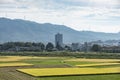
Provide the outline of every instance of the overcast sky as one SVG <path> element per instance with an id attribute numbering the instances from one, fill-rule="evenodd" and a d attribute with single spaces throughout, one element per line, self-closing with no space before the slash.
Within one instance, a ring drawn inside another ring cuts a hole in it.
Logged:
<path id="1" fill-rule="evenodd" d="M 120 32 L 120 0 L 0 0 L 0 17 L 5 17 L 15 19 L 24 19 L 33 21 L 41 23 L 51 23 L 55 24 L 66 25 L 76 30 L 87 30 L 101 32 L 107 32 L 111 33 L 116 32 Z"/>

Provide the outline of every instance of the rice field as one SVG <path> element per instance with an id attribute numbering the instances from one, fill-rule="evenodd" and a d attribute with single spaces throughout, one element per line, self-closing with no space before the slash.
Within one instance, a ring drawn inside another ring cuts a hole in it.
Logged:
<path id="1" fill-rule="evenodd" d="M 2 63 L 1 62 L 0 67 L 8 67 L 21 66 L 32 66 L 34 64 L 22 63 Z"/>
<path id="2" fill-rule="evenodd" d="M 94 75 L 80 76 L 60 76 L 58 77 L 59 76 L 53 77 L 41 77 L 36 80 L 120 80 L 120 74 L 109 74 L 107 75 Z"/>
<path id="3" fill-rule="evenodd" d="M 22 56 L 1 56 L 0 58 L 0 62 L 4 62 L 9 61 L 7 62 L 14 61 L 18 61 L 25 60 L 28 59 L 26 60 L 30 59 L 34 59 L 38 57 L 34 57 Z"/>
<path id="4" fill-rule="evenodd" d="M 120 67 L 117 67 L 113 68 L 99 68 L 101 69 L 95 68 L 48 68 L 42 69 L 38 68 L 34 69 L 18 69 L 18 71 L 22 71 L 21 72 L 29 74 L 33 76 L 58 76 L 73 75 L 84 75 L 99 74 L 105 74 L 116 73 L 120 73 Z"/>
<path id="5" fill-rule="evenodd" d="M 78 65 L 75 66 L 79 67 L 84 67 L 97 66 L 103 66 L 116 65 L 120 65 L 120 63 L 97 63 L 95 64 L 88 64 Z"/>
<path id="6" fill-rule="evenodd" d="M 102 79 L 98 79 L 101 80 L 120 80 L 119 75 L 120 77 L 120 60 L 118 59 L 86 59 L 82 58 L 66 57 L 39 57 L 33 56 L 35 57 L 29 56 L 1 56 L 0 59 L 0 80 L 98 80 L 97 78 L 101 77 L 100 78 Z M 101 66 L 103 67 L 100 67 Z M 102 75 L 99 75 L 100 74 Z"/>
<path id="7" fill-rule="evenodd" d="M 110 62 L 120 62 L 120 59 L 87 59 L 80 58 L 76 59 L 69 59 L 64 61 L 78 61 L 91 62 L 103 62 L 101 63 Z"/>

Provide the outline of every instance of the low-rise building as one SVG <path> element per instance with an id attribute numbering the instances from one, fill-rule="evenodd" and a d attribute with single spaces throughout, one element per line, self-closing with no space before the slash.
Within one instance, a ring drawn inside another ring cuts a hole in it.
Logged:
<path id="1" fill-rule="evenodd" d="M 73 51 L 78 51 L 80 47 L 79 48 L 79 43 L 73 43 L 71 44 L 72 50 Z"/>
<path id="2" fill-rule="evenodd" d="M 109 46 L 105 46 L 101 48 L 101 51 L 104 52 L 116 53 L 120 53 L 120 46 L 113 46 L 107 47 Z"/>

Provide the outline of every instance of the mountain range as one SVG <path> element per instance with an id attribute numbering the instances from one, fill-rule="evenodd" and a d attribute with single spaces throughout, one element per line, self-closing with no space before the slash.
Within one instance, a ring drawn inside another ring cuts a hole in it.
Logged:
<path id="1" fill-rule="evenodd" d="M 55 34 L 59 33 L 63 34 L 63 39 L 64 43 L 69 44 L 67 43 L 78 42 L 95 41 L 98 40 L 120 40 L 120 33 L 106 33 L 100 32 L 84 31 L 77 31 L 71 28 L 64 25 L 59 25 L 48 23 L 39 23 L 31 21 L 18 19 L 12 19 L 4 18 L 0 18 L 0 43 L 12 41 L 12 42 L 16 41 L 25 42 L 44 42 L 42 43 L 53 42 L 54 44 L 55 38 Z"/>

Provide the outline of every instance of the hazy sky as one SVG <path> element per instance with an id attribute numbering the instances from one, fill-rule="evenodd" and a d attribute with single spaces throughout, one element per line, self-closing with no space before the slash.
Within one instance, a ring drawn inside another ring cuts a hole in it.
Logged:
<path id="1" fill-rule="evenodd" d="M 0 0 L 0 17 L 5 17 L 14 19 L 16 18 L 29 20 L 34 21 L 41 23 L 50 23 L 57 24 L 66 25 L 74 29 L 79 30 L 88 30 L 102 32 L 119 32 L 120 30 L 120 0 Z"/>

